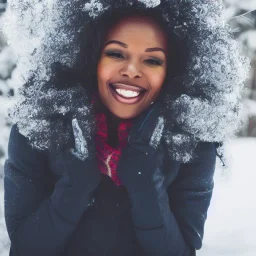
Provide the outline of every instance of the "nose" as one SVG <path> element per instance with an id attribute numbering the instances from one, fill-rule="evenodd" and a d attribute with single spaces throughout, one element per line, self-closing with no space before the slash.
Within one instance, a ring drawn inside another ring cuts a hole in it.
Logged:
<path id="1" fill-rule="evenodd" d="M 120 73 L 122 76 L 126 76 L 130 78 L 140 78 L 142 77 L 142 73 L 138 64 L 130 62 L 129 63 L 125 63 L 127 64 L 120 69 Z"/>

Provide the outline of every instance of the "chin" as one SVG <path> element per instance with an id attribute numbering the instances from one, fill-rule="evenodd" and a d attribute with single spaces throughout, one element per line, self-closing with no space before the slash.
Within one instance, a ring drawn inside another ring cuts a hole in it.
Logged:
<path id="1" fill-rule="evenodd" d="M 128 113 L 124 113 L 124 110 L 123 112 L 119 111 L 112 111 L 110 110 L 111 113 L 115 116 L 121 119 L 131 119 L 139 115 L 141 113 L 131 113 L 133 112 Z"/>
<path id="2" fill-rule="evenodd" d="M 138 115 L 131 115 L 133 114 L 129 115 L 130 114 L 125 115 L 122 113 L 114 113 L 112 112 L 113 115 L 121 119 L 128 120 L 126 119 L 131 119 L 137 116 Z"/>

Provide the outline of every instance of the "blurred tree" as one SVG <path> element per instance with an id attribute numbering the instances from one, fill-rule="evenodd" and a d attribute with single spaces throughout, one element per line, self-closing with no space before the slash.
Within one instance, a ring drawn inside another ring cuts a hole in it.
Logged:
<path id="1" fill-rule="evenodd" d="M 10 84 L 12 73 L 16 66 L 15 60 L 12 49 L 8 46 L 4 37 L 1 30 L 4 22 L 4 13 L 6 6 L 6 0 L 0 0 L 0 107 L 1 105 L 0 112 L 0 135 L 1 133 L 0 140 L 0 178 L 1 176 L 1 164 L 3 164 L 7 151 L 7 146 L 10 128 L 10 122 L 8 121 L 7 110 L 8 109 L 11 97 L 14 95 L 14 88 Z"/>
<path id="2" fill-rule="evenodd" d="M 226 3 L 226 8 L 224 12 L 224 18 L 231 25 L 232 31 L 235 37 L 242 42 L 245 46 L 245 50 L 247 54 L 252 60 L 252 68 L 251 77 L 248 82 L 248 86 L 244 94 L 244 105 L 245 109 L 244 114 L 244 125 L 239 134 L 241 136 L 251 136 L 256 137 L 256 0 L 224 0 L 225 5 Z"/>
<path id="3" fill-rule="evenodd" d="M 3 13 L 4 12 L 6 8 L 7 0 L 0 0 L 0 13 Z"/>

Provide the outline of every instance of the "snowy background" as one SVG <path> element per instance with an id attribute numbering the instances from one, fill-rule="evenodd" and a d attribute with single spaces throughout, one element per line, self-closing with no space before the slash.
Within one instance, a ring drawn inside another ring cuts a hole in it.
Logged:
<path id="1" fill-rule="evenodd" d="M 228 156 L 228 169 L 223 170 L 218 161 L 215 177 L 215 187 L 206 225 L 203 248 L 198 253 L 199 256 L 256 256 L 256 238 L 255 234 L 256 226 L 256 201 L 254 197 L 254 183 L 256 179 L 255 164 L 256 140 L 256 0 L 226 0 L 226 9 L 223 15 L 223 19 L 230 23 L 235 37 L 246 45 L 245 53 L 252 58 L 252 65 L 251 78 L 248 82 L 248 86 L 244 93 L 244 125 L 238 135 L 238 138 L 226 144 L 226 152 Z M 11 50 L 8 46 L 1 32 L 4 20 L 5 0 L 0 0 L 0 135 L 0 240 L 0 256 L 8 256 L 9 241 L 5 226 L 3 200 L 4 195 L 3 190 L 3 164 L 6 157 L 6 153 L 10 126 L 7 115 L 7 108 L 11 106 L 16 93 L 15 86 L 15 82 L 12 78 L 12 75 L 15 70 L 15 60 Z"/>

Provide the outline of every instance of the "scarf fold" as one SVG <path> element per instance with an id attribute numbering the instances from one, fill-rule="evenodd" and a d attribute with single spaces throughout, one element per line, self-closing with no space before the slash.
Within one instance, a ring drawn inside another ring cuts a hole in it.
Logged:
<path id="1" fill-rule="evenodd" d="M 98 166 L 101 172 L 102 173 L 107 175 L 112 178 L 113 182 L 118 186 L 122 185 L 118 177 L 116 170 L 121 154 L 122 150 L 126 145 L 130 129 L 132 125 L 132 120 L 121 120 L 118 126 L 118 144 L 116 148 L 112 147 L 107 143 L 108 137 L 108 129 L 106 117 L 106 114 L 102 112 L 99 113 L 96 113 L 96 146 Z"/>

